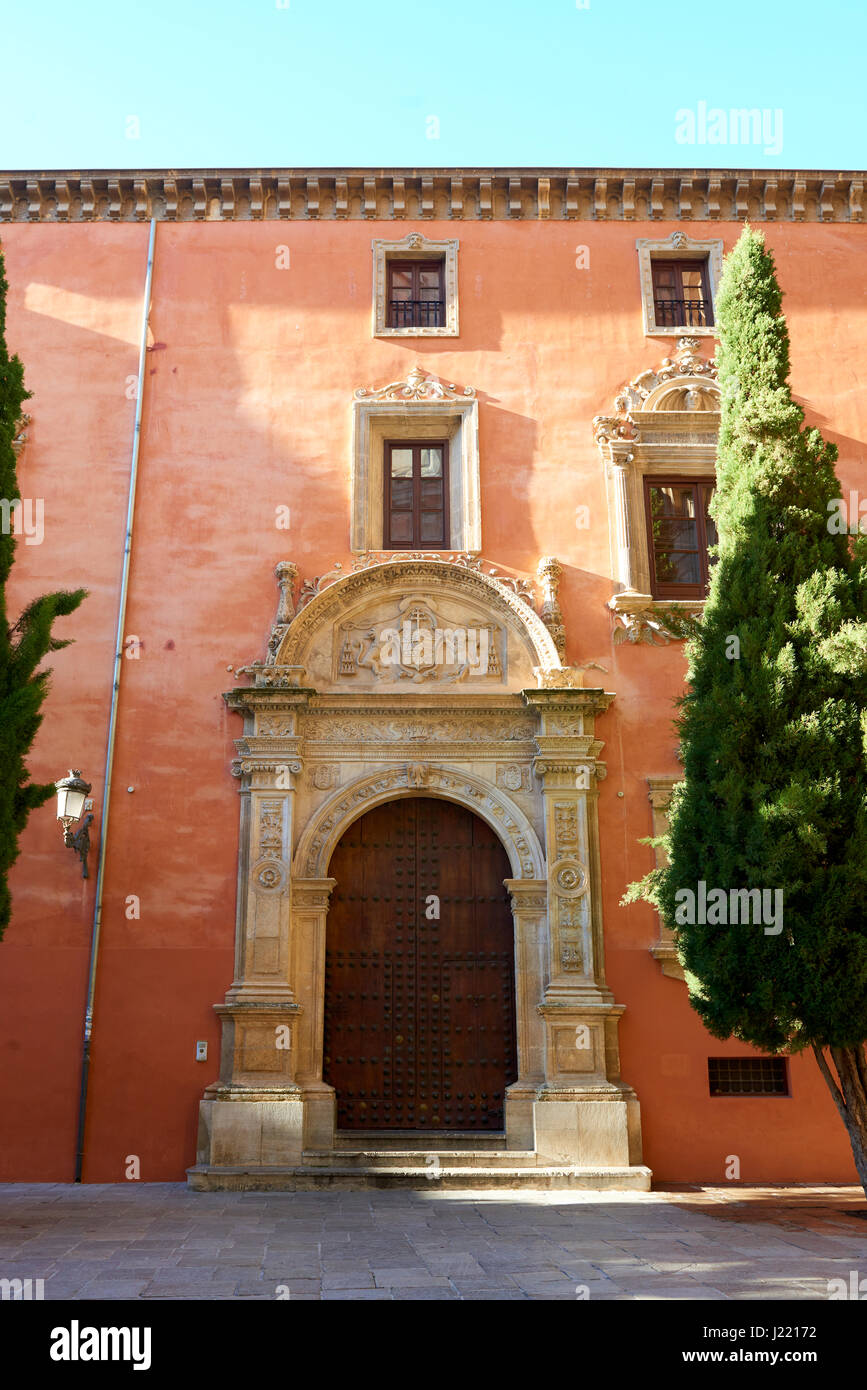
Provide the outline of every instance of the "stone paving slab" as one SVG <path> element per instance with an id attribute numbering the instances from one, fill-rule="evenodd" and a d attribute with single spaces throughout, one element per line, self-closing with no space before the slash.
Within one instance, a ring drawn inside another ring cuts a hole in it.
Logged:
<path id="1" fill-rule="evenodd" d="M 568 1301 L 587 1296 L 589 1300 L 826 1300 L 832 1278 L 867 1277 L 867 1204 L 860 1188 L 800 1187 L 674 1187 L 653 1192 L 389 1190 L 280 1193 L 194 1193 L 183 1184 L 117 1185 L 0 1184 L 0 1279 L 44 1279 L 46 1300 L 273 1300 L 280 1286 L 300 1301 Z"/>

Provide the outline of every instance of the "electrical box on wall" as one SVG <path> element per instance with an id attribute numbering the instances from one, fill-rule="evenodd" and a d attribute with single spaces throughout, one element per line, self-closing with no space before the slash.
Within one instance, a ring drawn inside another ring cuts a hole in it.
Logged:
<path id="1" fill-rule="evenodd" d="M 208 1054 L 208 1045 L 206 1041 L 196 1041 L 196 1061 L 206 1061 Z"/>

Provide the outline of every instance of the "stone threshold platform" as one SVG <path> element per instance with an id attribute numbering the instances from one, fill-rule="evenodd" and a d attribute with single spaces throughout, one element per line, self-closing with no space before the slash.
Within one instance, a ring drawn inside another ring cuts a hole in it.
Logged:
<path id="1" fill-rule="evenodd" d="M 381 1149 L 310 1151 L 303 1154 L 303 1166 L 279 1166 L 247 1165 L 232 1167 L 197 1165 L 187 1170 L 188 1186 L 195 1191 L 307 1191 L 327 1188 L 349 1190 L 396 1188 L 424 1190 L 432 1187 L 452 1189 L 522 1188 L 544 1190 L 566 1189 L 650 1191 L 652 1171 L 645 1166 L 605 1167 L 550 1166 L 531 1151 L 450 1149 L 420 1151 L 385 1148 Z"/>

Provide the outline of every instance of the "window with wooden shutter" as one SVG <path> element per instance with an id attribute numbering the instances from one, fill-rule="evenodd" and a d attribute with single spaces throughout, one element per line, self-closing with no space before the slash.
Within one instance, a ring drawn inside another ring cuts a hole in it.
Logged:
<path id="1" fill-rule="evenodd" d="M 417 546 L 449 549 L 448 496 L 448 445 L 446 441 L 427 440 L 418 442 L 401 440 L 385 442 L 384 511 L 384 549 L 403 549 Z"/>
<path id="2" fill-rule="evenodd" d="M 658 328 L 681 327 L 685 328 L 712 327 L 714 322 L 707 259 L 676 260 L 655 258 L 651 261 L 655 323 Z"/>
<path id="3" fill-rule="evenodd" d="M 716 526 L 708 511 L 715 485 L 713 480 L 661 479 L 645 477 L 645 488 L 649 554 L 653 596 L 663 598 L 691 597 L 703 598 L 707 592 L 711 561 L 707 549 L 717 544 Z"/>
<path id="4" fill-rule="evenodd" d="M 440 259 L 431 261 L 406 261 L 388 260 L 388 326 L 392 328 L 406 328 L 410 327 L 437 328 L 445 325 L 444 261 Z"/>

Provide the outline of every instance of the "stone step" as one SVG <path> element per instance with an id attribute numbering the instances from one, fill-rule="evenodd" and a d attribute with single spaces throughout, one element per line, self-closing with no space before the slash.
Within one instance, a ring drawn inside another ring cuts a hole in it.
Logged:
<path id="1" fill-rule="evenodd" d="M 200 1165 L 187 1170 L 189 1187 L 197 1191 L 305 1191 L 321 1189 L 351 1190 L 397 1188 L 420 1191 L 524 1188 L 542 1190 L 574 1189 L 601 1190 L 608 1189 L 650 1191 L 651 1171 L 644 1166 L 596 1168 L 557 1167 L 441 1167 L 433 1177 L 431 1168 L 414 1164 L 383 1169 L 379 1167 L 283 1168 L 252 1166 L 219 1168 Z"/>
<path id="2" fill-rule="evenodd" d="M 440 1130 L 427 1132 L 394 1130 L 390 1131 L 360 1130 L 338 1131 L 335 1137 L 334 1146 L 336 1150 L 371 1151 L 398 1150 L 405 1153 L 418 1152 L 426 1153 L 435 1149 L 447 1149 L 454 1152 L 462 1151 L 501 1150 L 505 1148 L 505 1134 L 501 1132 L 488 1133 L 481 1131 L 448 1131 Z"/>
<path id="3" fill-rule="evenodd" d="M 441 1166 L 449 1168 L 502 1167 L 521 1168 L 537 1166 L 537 1155 L 532 1151 L 449 1148 L 432 1145 L 423 1150 L 406 1148 L 402 1149 L 383 1148 L 378 1145 L 369 1147 L 333 1150 L 308 1150 L 303 1153 L 302 1159 L 304 1166 L 335 1168 L 418 1168 L 423 1172 L 428 1171 L 434 1166 L 431 1160 L 436 1158 Z"/>

